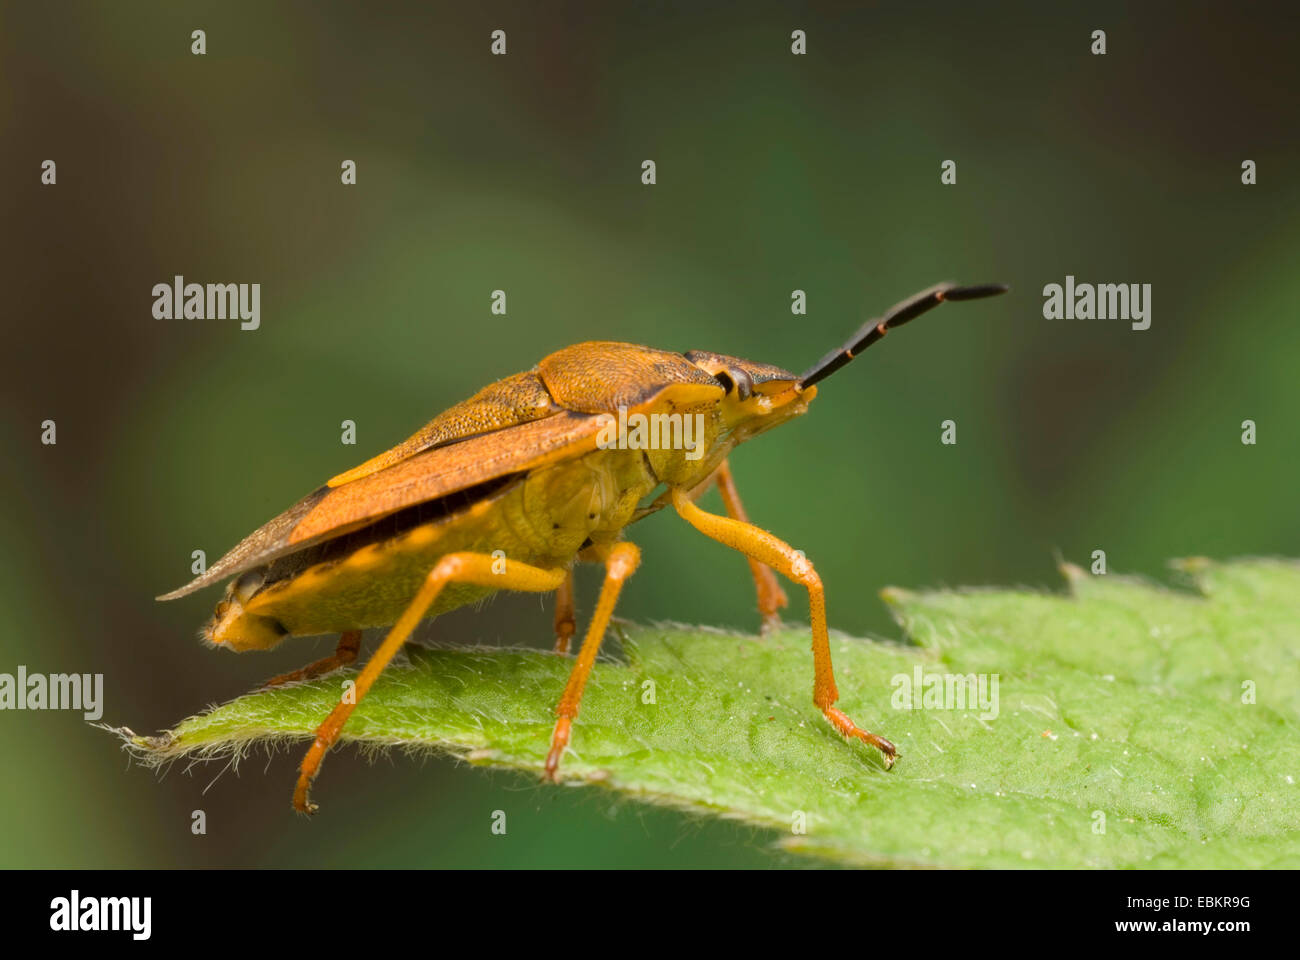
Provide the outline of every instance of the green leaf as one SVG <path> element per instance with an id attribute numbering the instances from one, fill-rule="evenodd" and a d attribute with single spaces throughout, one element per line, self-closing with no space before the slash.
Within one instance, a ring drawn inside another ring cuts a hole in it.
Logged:
<path id="1" fill-rule="evenodd" d="M 1179 564 L 1201 592 L 1178 592 L 1117 576 L 1092 576 L 1066 565 L 1071 596 L 1017 589 L 919 593 L 883 591 L 912 644 L 832 637 L 841 707 L 862 726 L 893 739 L 903 756 L 889 773 L 871 748 L 841 740 L 811 703 L 811 658 L 806 627 L 759 638 L 673 625 L 634 628 L 624 640 L 625 662 L 600 662 L 593 673 L 561 772 L 570 782 L 598 784 L 626 795 L 771 827 L 783 848 L 850 863 L 893 866 L 1296 867 L 1300 858 L 1300 564 L 1261 560 L 1216 564 L 1200 559 Z M 366 745 L 441 748 L 480 764 L 540 772 L 570 659 L 535 651 L 410 648 L 409 664 L 389 668 L 355 712 L 342 739 Z M 153 764 L 186 757 L 243 755 L 255 742 L 307 738 L 337 700 L 348 671 L 295 687 L 251 693 L 151 739 L 122 731 L 130 749 Z M 997 676 L 997 717 L 973 702 L 956 709 L 899 709 L 901 680 L 933 674 Z M 328 763 L 315 791 L 328 804 Z"/>

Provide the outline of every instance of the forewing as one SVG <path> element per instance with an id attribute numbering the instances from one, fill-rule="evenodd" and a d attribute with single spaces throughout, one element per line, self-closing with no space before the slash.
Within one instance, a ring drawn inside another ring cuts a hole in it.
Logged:
<path id="1" fill-rule="evenodd" d="M 535 371 L 527 371 L 493 383 L 468 399 L 446 410 L 405 441 L 364 463 L 329 480 L 327 487 L 339 487 L 380 471 L 427 450 L 516 425 L 549 417 L 560 410 Z"/>
<path id="2" fill-rule="evenodd" d="M 541 419 L 426 450 L 339 486 L 323 486 L 254 532 L 190 583 L 157 599 L 166 600 L 178 598 L 251 568 L 366 525 L 396 511 L 514 473 L 518 473 L 578 456 L 595 449 L 602 422 L 599 417 L 562 411 Z"/>
<path id="3" fill-rule="evenodd" d="M 334 531 L 349 530 L 400 509 L 507 475 L 576 457 L 596 448 L 596 439 L 602 425 L 600 417 L 564 411 L 543 419 L 420 453 L 382 471 L 329 490 L 326 496 L 303 517 L 290 534 L 289 544 L 300 545 Z"/>

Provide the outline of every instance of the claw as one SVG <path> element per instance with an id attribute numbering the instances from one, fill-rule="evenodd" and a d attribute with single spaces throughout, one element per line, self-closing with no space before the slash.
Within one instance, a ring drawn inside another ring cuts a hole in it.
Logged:
<path id="1" fill-rule="evenodd" d="M 845 737 L 859 739 L 878 749 L 881 753 L 885 769 L 891 769 L 899 755 L 895 746 L 891 741 L 858 727 L 846 714 L 834 707 L 826 707 L 824 713 L 829 722 Z"/>

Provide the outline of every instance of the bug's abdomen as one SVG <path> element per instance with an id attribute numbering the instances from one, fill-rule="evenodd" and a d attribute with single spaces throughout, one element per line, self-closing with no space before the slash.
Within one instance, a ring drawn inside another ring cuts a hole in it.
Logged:
<path id="1" fill-rule="evenodd" d="M 501 520 L 501 511 L 520 499 L 524 485 L 521 479 L 493 496 L 481 500 L 445 518 L 415 526 L 396 535 L 355 549 L 343 556 L 310 566 L 290 576 L 264 586 L 244 606 L 244 617 L 266 618 L 278 623 L 286 635 L 315 635 L 391 624 L 399 617 L 439 559 L 450 552 L 469 551 L 491 554 L 501 550 L 504 558 L 524 559 L 526 547 Z M 430 617 L 478 600 L 492 593 L 490 589 L 450 583 L 429 611 Z M 213 635 L 214 642 L 223 643 L 221 636 Z"/>
<path id="2" fill-rule="evenodd" d="M 569 565 L 591 535 L 621 529 L 631 515 L 638 499 L 654 485 L 640 458 L 619 450 L 602 452 L 535 471 L 445 517 L 419 525 L 305 568 L 261 586 L 245 598 L 248 574 L 233 583 L 203 634 L 211 641 L 237 650 L 269 648 L 287 636 L 307 636 L 389 625 L 396 621 L 440 558 L 450 552 L 471 551 L 546 568 Z M 490 588 L 454 583 L 447 585 L 426 616 L 434 616 L 482 599 L 495 591 Z"/>

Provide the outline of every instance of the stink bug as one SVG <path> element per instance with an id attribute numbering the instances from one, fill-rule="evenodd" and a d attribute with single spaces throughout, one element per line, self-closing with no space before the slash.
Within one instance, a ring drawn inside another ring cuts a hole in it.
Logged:
<path id="1" fill-rule="evenodd" d="M 861 728 L 837 708 L 821 579 L 803 554 L 748 521 L 725 458 L 737 444 L 804 413 L 820 382 L 894 328 L 947 301 L 971 300 L 1002 293 L 1007 287 L 939 285 L 899 304 L 798 376 L 775 366 L 702 351 L 680 354 L 618 342 L 584 342 L 552 353 L 530 370 L 498 381 L 438 416 L 405 442 L 332 479 L 253 533 L 191 583 L 158 599 L 174 599 L 233 576 L 202 634 L 207 641 L 238 651 L 271 648 L 290 635 L 342 634 L 334 655 L 268 682 L 271 686 L 315 677 L 355 660 L 363 628 L 393 625 L 356 680 L 355 689 L 323 721 L 301 765 L 292 804 L 300 812 L 314 812 L 309 787 L 353 710 L 420 621 L 503 590 L 556 593 L 556 648 L 566 654 L 575 628 L 571 570 L 578 559 L 603 562 L 606 572 L 598 602 L 559 704 L 544 772 L 555 780 L 587 680 L 622 586 L 639 564 L 639 550 L 621 537 L 626 526 L 668 505 L 699 532 L 741 552 L 749 560 L 765 628 L 787 602 L 773 571 L 806 588 L 810 601 L 815 705 L 838 732 L 878 748 L 888 769 L 898 754 L 891 741 Z M 693 502 L 716 482 L 728 516 L 709 514 Z M 635 423 L 630 442 L 623 430 Z"/>

